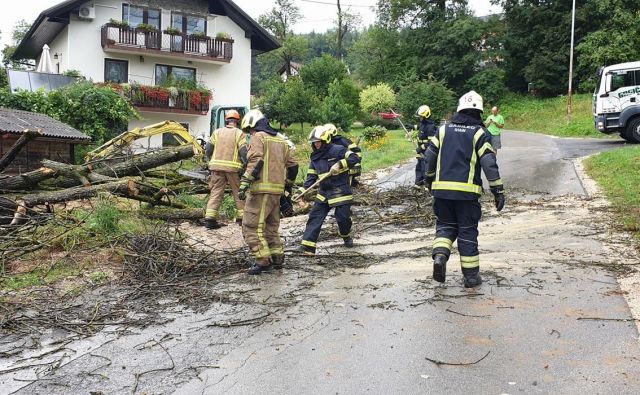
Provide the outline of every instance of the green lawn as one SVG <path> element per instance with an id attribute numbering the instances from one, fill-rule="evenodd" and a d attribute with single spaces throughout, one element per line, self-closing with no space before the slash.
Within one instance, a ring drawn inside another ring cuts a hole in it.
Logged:
<path id="1" fill-rule="evenodd" d="M 608 136 L 599 132 L 594 127 L 592 111 L 592 95 L 588 94 L 573 95 L 573 115 L 570 120 L 566 115 L 567 103 L 566 96 L 542 99 L 527 95 L 510 94 L 501 101 L 501 112 L 505 119 L 505 129 L 535 132 L 564 137 L 604 137 Z"/>
<path id="2" fill-rule="evenodd" d="M 602 153 L 585 160 L 585 166 L 589 175 L 595 179 L 603 189 L 617 213 L 618 219 L 625 230 L 633 231 L 640 240 L 640 186 L 640 146 L 631 146 Z"/>
<path id="3" fill-rule="evenodd" d="M 366 142 L 360 143 L 363 150 L 363 157 L 362 164 L 363 172 L 368 172 L 397 164 L 415 156 L 415 147 L 413 143 L 405 138 L 405 133 L 401 130 L 388 131 L 384 139 L 377 143 L 369 144 Z"/>

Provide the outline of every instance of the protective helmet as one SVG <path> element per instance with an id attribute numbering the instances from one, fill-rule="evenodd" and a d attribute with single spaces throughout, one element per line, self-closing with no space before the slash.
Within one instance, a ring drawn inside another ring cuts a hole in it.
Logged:
<path id="1" fill-rule="evenodd" d="M 338 130 L 336 126 L 335 125 L 331 123 L 328 123 L 324 125 L 324 126 L 329 133 L 330 133 L 331 137 L 335 136 L 338 134 Z"/>
<path id="2" fill-rule="evenodd" d="M 483 112 L 483 98 L 476 92 L 472 90 L 460 97 L 458 106 L 457 110 L 458 112 L 465 109 L 474 109 Z"/>
<path id="3" fill-rule="evenodd" d="M 429 118 L 431 115 L 431 110 L 429 106 L 425 105 L 422 105 L 417 109 L 416 114 L 417 116 L 425 118 Z"/>
<path id="4" fill-rule="evenodd" d="M 225 120 L 234 119 L 237 121 L 240 121 L 240 115 L 238 111 L 234 110 L 229 110 L 225 115 Z"/>
<path id="5" fill-rule="evenodd" d="M 329 143 L 331 140 L 331 134 L 329 129 L 325 125 L 321 125 L 315 127 L 311 132 L 308 139 L 310 143 L 313 143 L 319 141 L 326 143 Z"/>
<path id="6" fill-rule="evenodd" d="M 243 118 L 241 124 L 241 129 L 254 128 L 259 120 L 265 118 L 263 114 L 260 110 L 254 109 L 248 112 Z"/>

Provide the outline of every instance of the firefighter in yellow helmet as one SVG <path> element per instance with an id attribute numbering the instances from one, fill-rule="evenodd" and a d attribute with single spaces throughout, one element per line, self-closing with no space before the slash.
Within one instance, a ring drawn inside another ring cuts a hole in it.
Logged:
<path id="1" fill-rule="evenodd" d="M 445 282 L 447 260 L 450 258 L 453 242 L 457 241 L 465 287 L 471 288 L 479 286 L 482 281 L 479 271 L 480 259 L 478 245 L 478 223 L 481 217 L 481 207 L 479 201 L 482 190 L 481 169 L 485 174 L 494 197 L 496 210 L 501 212 L 505 203 L 504 190 L 489 133 L 482 123 L 483 99 L 473 90 L 460 97 L 458 108 L 448 124 L 441 126 L 437 133 L 431 140 L 426 151 L 427 173 L 427 186 L 431 191 L 434 198 L 433 206 L 436 217 L 436 235 L 432 252 L 434 281 Z"/>
<path id="2" fill-rule="evenodd" d="M 426 167 L 425 154 L 429 139 L 435 135 L 436 129 L 434 122 L 431 119 L 431 110 L 429 106 L 425 105 L 421 105 L 417 110 L 415 115 L 419 120 L 419 124 L 415 125 L 407 125 L 407 127 L 417 131 L 417 138 L 416 157 L 417 161 L 415 169 L 415 185 L 420 186 L 425 185 L 425 175 Z"/>
<path id="3" fill-rule="evenodd" d="M 226 126 L 215 130 L 205 148 L 206 155 L 209 159 L 208 166 L 210 172 L 209 185 L 211 191 L 205 214 L 205 228 L 214 229 L 221 227 L 218 221 L 219 209 L 225 193 L 225 187 L 229 185 L 236 204 L 236 221 L 241 225 L 244 211 L 244 202 L 239 198 L 240 174 L 247 160 L 247 150 L 245 134 L 237 127 L 240 120 L 240 114 L 235 110 L 229 110 L 225 116 Z"/>
<path id="4" fill-rule="evenodd" d="M 316 251 L 316 244 L 324 221 L 330 210 L 334 209 L 340 236 L 343 240 L 346 247 L 353 247 L 353 240 L 351 233 L 352 222 L 351 217 L 351 206 L 353 199 L 350 181 L 349 170 L 353 169 L 360 161 L 359 155 L 343 146 L 331 143 L 332 131 L 324 125 L 313 129 L 309 137 L 309 141 L 313 150 L 304 188 L 308 188 L 321 179 L 313 208 L 310 211 L 300 248 L 305 255 L 314 255 Z"/>
<path id="5" fill-rule="evenodd" d="M 273 269 L 282 269 L 284 262 L 284 247 L 279 235 L 280 215 L 280 197 L 284 192 L 286 183 L 295 180 L 298 170 L 298 166 L 292 156 L 291 146 L 271 128 L 266 117 L 258 110 L 251 110 L 244 117 L 241 124 L 241 128 L 250 134 L 247 158 L 247 166 L 241 180 L 239 197 L 246 200 L 243 224 L 243 235 L 246 243 L 254 255 L 255 261 L 247 273 L 254 275 L 269 272 Z"/>

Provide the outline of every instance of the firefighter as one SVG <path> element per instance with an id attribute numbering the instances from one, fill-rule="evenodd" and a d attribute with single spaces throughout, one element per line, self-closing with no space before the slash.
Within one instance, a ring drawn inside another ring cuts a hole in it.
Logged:
<path id="1" fill-rule="evenodd" d="M 298 167 L 292 156 L 292 149 L 282 137 L 277 136 L 277 132 L 271 128 L 266 117 L 258 110 L 251 110 L 244 117 L 241 124 L 242 129 L 250 134 L 247 158 L 247 166 L 241 180 L 239 196 L 241 200 L 246 198 L 245 210 L 242 230 L 245 241 L 254 255 L 255 261 L 249 269 L 247 274 L 256 275 L 276 269 L 281 269 L 284 264 L 284 247 L 279 235 L 280 215 L 280 197 L 284 192 L 286 183 L 293 183 L 297 175 Z"/>
<path id="2" fill-rule="evenodd" d="M 331 130 L 325 126 L 316 126 L 308 137 L 313 150 L 304 188 L 309 188 L 319 179 L 326 178 L 320 182 L 314 205 L 309 215 L 300 248 L 305 255 L 315 255 L 316 245 L 323 222 L 330 210 L 334 208 L 340 236 L 343 240 L 346 247 L 353 247 L 353 240 L 351 233 L 352 222 L 351 217 L 351 205 L 353 198 L 350 183 L 349 170 L 354 168 L 360 160 L 356 153 L 340 145 L 331 143 Z"/>
<path id="3" fill-rule="evenodd" d="M 351 186 L 356 187 L 359 183 L 358 178 L 362 173 L 361 166 L 362 156 L 361 149 L 358 144 L 353 142 L 348 138 L 341 135 L 338 129 L 334 124 L 329 123 L 324 125 L 330 132 L 332 136 L 330 143 L 340 145 L 355 153 L 361 161 L 355 165 L 354 168 L 349 170 Z"/>
<path id="4" fill-rule="evenodd" d="M 205 228 L 214 229 L 221 227 L 218 222 L 219 208 L 224 196 L 226 185 L 230 186 L 236 205 L 236 222 L 241 225 L 243 216 L 244 202 L 239 199 L 240 175 L 247 159 L 247 150 L 245 134 L 237 127 L 240 120 L 240 114 L 235 110 L 231 110 L 226 113 L 225 118 L 226 127 L 217 129 L 212 134 L 210 139 L 205 148 L 206 155 L 209 159 L 208 168 L 210 172 L 209 185 L 211 191 L 205 214 Z"/>
<path id="5" fill-rule="evenodd" d="M 431 115 L 431 110 L 429 106 L 425 105 L 421 105 L 417 110 L 415 115 L 419 119 L 420 123 L 416 125 L 408 125 L 409 129 L 415 130 L 418 134 L 417 136 L 416 157 L 417 161 L 415 171 L 415 186 L 424 186 L 426 181 L 425 178 L 426 167 L 425 154 L 429 139 L 436 134 L 436 128 L 434 122 L 430 119 Z"/>
<path id="6" fill-rule="evenodd" d="M 478 223 L 481 217 L 481 208 L 479 200 L 482 191 L 481 168 L 489 182 L 490 189 L 494 196 L 495 206 L 498 212 L 503 209 L 505 202 L 504 190 L 490 136 L 482 122 L 483 98 L 473 90 L 460 97 L 458 107 L 450 122 L 440 128 L 438 132 L 430 141 L 425 155 L 427 164 L 426 185 L 434 197 L 433 209 L 436 216 L 436 235 L 432 252 L 434 281 L 445 282 L 446 264 L 450 256 L 453 242 L 457 239 L 465 288 L 478 287 L 483 282 L 479 272 Z"/>

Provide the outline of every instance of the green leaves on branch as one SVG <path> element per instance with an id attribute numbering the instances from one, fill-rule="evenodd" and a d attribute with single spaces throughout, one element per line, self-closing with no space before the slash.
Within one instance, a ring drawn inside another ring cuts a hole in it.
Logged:
<path id="1" fill-rule="evenodd" d="M 451 90 L 441 81 L 436 80 L 431 76 L 426 80 L 420 81 L 410 80 L 400 87 L 397 97 L 397 108 L 400 113 L 404 115 L 405 121 L 409 120 L 415 113 L 418 107 L 424 104 L 428 105 L 431 109 L 432 114 L 431 118 L 437 123 L 455 110 L 457 101 L 455 93 Z"/>
<path id="2" fill-rule="evenodd" d="M 129 120 L 139 117 L 138 113 L 125 98 L 106 87 L 98 87 L 89 82 L 80 82 L 48 93 L 41 90 L 36 92 L 22 91 L 12 94 L 6 89 L 0 89 L 0 106 L 10 108 L 41 113 L 48 115 L 81 131 L 92 137 L 96 143 L 101 143 L 126 129 Z"/>
<path id="3" fill-rule="evenodd" d="M 363 112 L 370 114 L 376 114 L 380 112 L 387 112 L 394 108 L 396 103 L 396 96 L 390 85 L 383 83 L 381 83 L 374 86 L 370 86 L 364 89 L 360 94 L 360 106 Z"/>

